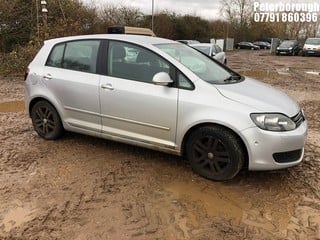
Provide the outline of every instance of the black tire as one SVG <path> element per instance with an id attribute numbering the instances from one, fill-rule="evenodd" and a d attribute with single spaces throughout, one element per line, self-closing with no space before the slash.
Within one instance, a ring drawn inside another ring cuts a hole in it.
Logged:
<path id="1" fill-rule="evenodd" d="M 186 144 L 186 154 L 192 168 L 196 173 L 206 178 L 219 181 L 231 179 L 236 176 L 241 169 L 244 163 L 245 155 L 240 142 L 232 132 L 219 126 L 211 126 L 209 127 L 202 127 L 191 133 Z"/>
<path id="2" fill-rule="evenodd" d="M 31 112 L 31 117 L 34 129 L 38 134 L 40 136 L 45 139 L 49 140 L 53 140 L 59 138 L 63 133 L 64 129 L 59 115 L 55 108 L 48 102 L 46 101 L 39 101 L 32 107 Z"/>

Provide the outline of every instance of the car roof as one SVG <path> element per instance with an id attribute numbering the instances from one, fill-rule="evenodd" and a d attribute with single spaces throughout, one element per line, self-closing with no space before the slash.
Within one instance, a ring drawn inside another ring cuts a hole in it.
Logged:
<path id="1" fill-rule="evenodd" d="M 134 43 L 141 45 L 166 44 L 164 43 L 175 43 L 177 42 L 172 40 L 156 37 L 146 36 L 140 35 L 120 34 L 97 34 L 93 35 L 84 35 L 65 37 L 58 38 L 47 40 L 44 42 L 53 44 L 61 42 L 77 40 L 96 39 L 102 39 L 115 40 L 126 41 Z"/>

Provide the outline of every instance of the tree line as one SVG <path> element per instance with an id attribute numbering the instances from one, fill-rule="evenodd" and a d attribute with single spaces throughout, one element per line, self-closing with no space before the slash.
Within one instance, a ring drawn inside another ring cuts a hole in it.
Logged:
<path id="1" fill-rule="evenodd" d="M 40 7 L 35 4 L 39 4 L 40 0 L 1 0 L 0 5 L 0 52 L 11 52 L 17 45 L 21 46 L 38 42 L 51 38 L 65 36 L 84 34 L 106 33 L 108 26 L 117 25 L 122 25 L 151 28 L 151 16 L 142 13 L 139 9 L 132 7 L 111 5 L 97 6 L 95 4 L 87 5 L 79 0 L 47 0 L 47 7 L 48 11 L 46 27 L 44 25 Z M 260 23 L 254 22 L 252 14 L 253 6 L 252 8 L 253 0 L 221 0 L 221 9 L 219 9 L 223 18 L 216 20 L 207 20 L 198 16 L 192 15 L 183 15 L 172 12 L 168 10 L 156 13 L 154 17 L 154 31 L 157 36 L 163 37 L 175 40 L 180 39 L 196 39 L 207 43 L 212 37 L 216 39 L 229 37 L 235 39 L 235 42 L 242 41 L 252 41 L 258 39 L 273 37 L 284 39 L 290 39 L 305 38 L 311 36 L 315 36 L 319 31 L 319 21 L 315 23 Z"/>

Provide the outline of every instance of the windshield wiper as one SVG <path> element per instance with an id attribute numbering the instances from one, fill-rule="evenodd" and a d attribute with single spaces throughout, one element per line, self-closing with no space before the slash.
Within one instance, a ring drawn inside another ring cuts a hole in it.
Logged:
<path id="1" fill-rule="evenodd" d="M 237 81 L 241 79 L 241 76 L 239 75 L 230 75 L 229 77 L 224 80 L 224 82 L 228 82 Z"/>

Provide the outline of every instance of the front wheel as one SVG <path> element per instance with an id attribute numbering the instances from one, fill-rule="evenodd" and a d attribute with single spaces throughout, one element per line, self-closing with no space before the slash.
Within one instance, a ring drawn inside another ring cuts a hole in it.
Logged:
<path id="1" fill-rule="evenodd" d="M 54 107 L 49 103 L 46 101 L 38 101 L 32 108 L 31 113 L 31 117 L 34 128 L 38 135 L 48 140 L 53 140 L 58 138 L 62 135 L 63 131 L 63 127 L 58 113 Z"/>
<path id="2" fill-rule="evenodd" d="M 195 131 L 190 135 L 186 144 L 186 154 L 192 168 L 198 174 L 206 178 L 219 181 L 231 179 L 238 174 L 244 164 L 245 156 L 242 146 L 235 134 L 228 130 L 218 126 L 212 126 L 208 127 L 202 127 Z"/>

